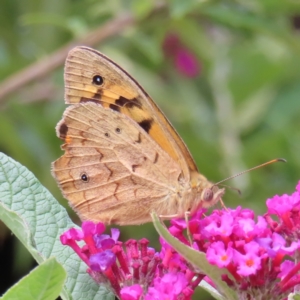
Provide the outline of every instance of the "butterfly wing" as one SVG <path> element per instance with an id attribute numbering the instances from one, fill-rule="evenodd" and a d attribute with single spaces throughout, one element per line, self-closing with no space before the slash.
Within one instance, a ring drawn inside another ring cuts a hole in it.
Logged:
<path id="1" fill-rule="evenodd" d="M 150 211 L 154 210 L 164 215 L 176 214 L 178 210 L 176 203 L 177 195 L 180 188 L 178 179 L 181 173 L 181 167 L 164 151 L 158 145 L 135 121 L 125 115 L 107 109 L 96 103 L 89 102 L 84 104 L 75 104 L 65 110 L 63 118 L 57 126 L 57 135 L 65 141 L 62 148 L 66 153 L 52 164 L 52 172 L 64 194 L 81 218 L 96 221 L 101 221 L 108 224 L 112 223 L 123 224 L 138 224 L 150 221 Z"/>
<path id="2" fill-rule="evenodd" d="M 190 153 L 183 141 L 155 103 L 135 80 L 119 66 L 101 53 L 88 47 L 77 47 L 69 52 L 66 62 L 65 69 L 65 99 L 66 103 L 77 103 L 94 102 L 99 103 L 104 107 L 109 108 L 127 116 L 133 120 L 159 144 L 161 148 L 167 152 L 180 166 L 182 171 L 182 175 L 188 183 L 191 179 L 191 174 L 198 174 L 198 170 Z"/>

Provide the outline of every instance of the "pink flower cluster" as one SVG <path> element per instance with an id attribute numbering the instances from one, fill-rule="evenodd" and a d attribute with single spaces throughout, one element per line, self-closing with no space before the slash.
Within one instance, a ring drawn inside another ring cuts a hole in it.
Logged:
<path id="1" fill-rule="evenodd" d="M 82 223 L 82 229 L 78 229 L 72 228 L 61 235 L 61 240 L 62 244 L 70 246 L 87 265 L 88 269 L 87 271 L 94 280 L 100 284 L 106 285 L 116 295 L 122 300 L 155 299 L 168 299 L 172 300 L 181 299 L 189 299 L 193 293 L 199 282 L 198 278 L 203 278 L 203 275 L 199 276 L 189 270 L 185 260 L 166 244 L 166 250 L 163 246 L 161 253 L 156 253 L 153 248 L 148 247 L 149 242 L 145 238 L 138 241 L 132 239 L 124 243 L 118 241 L 119 235 L 119 230 L 115 229 L 111 229 L 111 236 L 103 233 L 106 226 L 102 223 L 95 224 L 88 221 Z M 84 241 L 85 245 L 81 248 L 77 242 Z"/>
<path id="2" fill-rule="evenodd" d="M 223 280 L 236 291 L 241 299 L 256 299 L 259 295 L 265 299 L 284 299 L 300 281 L 300 265 L 298 261 L 300 252 L 300 181 L 294 193 L 290 195 L 275 196 L 267 201 L 268 212 L 264 215 L 256 218 L 253 211 L 239 208 L 215 211 L 209 216 L 201 219 L 201 210 L 189 223 L 189 229 L 192 235 L 194 243 L 194 248 L 205 253 L 209 262 L 220 267 L 225 267 L 233 275 L 233 280 L 224 275 Z"/>
<path id="3" fill-rule="evenodd" d="M 187 224 L 192 239 L 192 247 L 197 250 L 206 253 L 207 260 L 212 264 L 228 270 L 232 276 L 223 275 L 222 279 L 237 293 L 239 299 L 285 299 L 295 288 L 300 282 L 299 265 L 300 250 L 300 180 L 293 195 L 275 196 L 267 201 L 268 212 L 264 215 L 255 217 L 253 210 L 240 208 L 217 210 L 213 211 L 211 215 L 204 217 L 204 210 L 199 210 L 188 223 L 184 220 L 172 220 L 169 230 L 171 234 L 187 245 L 191 245 L 186 237 Z M 173 249 L 161 238 L 160 240 L 162 247 L 160 252 L 156 254 L 153 248 L 148 247 L 148 240 L 144 239 L 139 241 L 131 240 L 125 243 L 118 241 L 119 233 L 118 229 L 112 229 L 111 236 L 104 234 L 105 226 L 101 223 L 83 222 L 82 230 L 70 229 L 61 236 L 62 243 L 71 246 L 80 257 L 88 266 L 88 272 L 97 282 L 107 284 L 119 298 L 124 300 L 155 299 L 190 299 L 199 283 L 204 279 L 214 285 L 204 274 L 199 274 L 188 264 L 186 260 Z M 84 240 L 85 244 L 81 249 L 76 243 L 80 240 Z"/>

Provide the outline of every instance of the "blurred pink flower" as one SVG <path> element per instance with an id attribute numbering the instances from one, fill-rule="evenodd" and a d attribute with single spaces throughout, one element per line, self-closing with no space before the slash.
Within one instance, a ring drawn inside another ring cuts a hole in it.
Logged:
<path id="1" fill-rule="evenodd" d="M 176 34 L 168 34 L 165 38 L 163 45 L 163 49 L 166 57 L 172 60 L 172 61 L 179 73 L 187 77 L 192 78 L 197 77 L 200 73 L 201 67 L 199 62 L 196 56 L 184 45 Z"/>

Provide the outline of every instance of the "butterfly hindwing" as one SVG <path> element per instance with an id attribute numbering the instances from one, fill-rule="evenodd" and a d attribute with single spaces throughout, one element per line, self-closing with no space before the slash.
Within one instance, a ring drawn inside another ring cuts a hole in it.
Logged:
<path id="1" fill-rule="evenodd" d="M 66 142 L 62 147 L 65 152 L 63 156 L 53 163 L 53 173 L 59 184 L 66 198 L 70 201 L 72 206 L 79 214 L 82 219 L 100 220 L 106 223 L 115 223 L 122 224 L 125 218 L 127 224 L 137 224 L 150 221 L 150 211 L 155 210 L 166 215 L 175 214 L 177 209 L 172 202 L 179 188 L 178 179 L 181 173 L 181 169 L 179 165 L 151 139 L 147 133 L 138 126 L 135 122 L 125 115 L 104 108 L 99 104 L 91 103 L 73 105 L 66 110 L 63 118 L 57 127 L 57 135 Z M 170 211 L 172 206 L 176 211 Z"/>

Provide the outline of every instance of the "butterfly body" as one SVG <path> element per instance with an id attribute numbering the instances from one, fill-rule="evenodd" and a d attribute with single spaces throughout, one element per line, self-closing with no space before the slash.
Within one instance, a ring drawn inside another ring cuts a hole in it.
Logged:
<path id="1" fill-rule="evenodd" d="M 63 156 L 53 163 L 52 172 L 64 194 L 81 218 L 107 223 L 128 224 L 139 224 L 151 221 L 150 212 L 154 210 L 164 218 L 178 217 L 189 211 L 193 212 L 200 206 L 210 206 L 219 200 L 225 191 L 213 186 L 198 170 L 187 148 L 171 125 L 153 101 L 134 79 L 108 58 L 95 50 L 84 47 L 77 47 L 69 53 L 65 66 L 66 102 L 72 104 L 65 112 L 63 118 L 57 125 L 57 135 L 66 142 L 61 148 L 66 152 Z"/>

